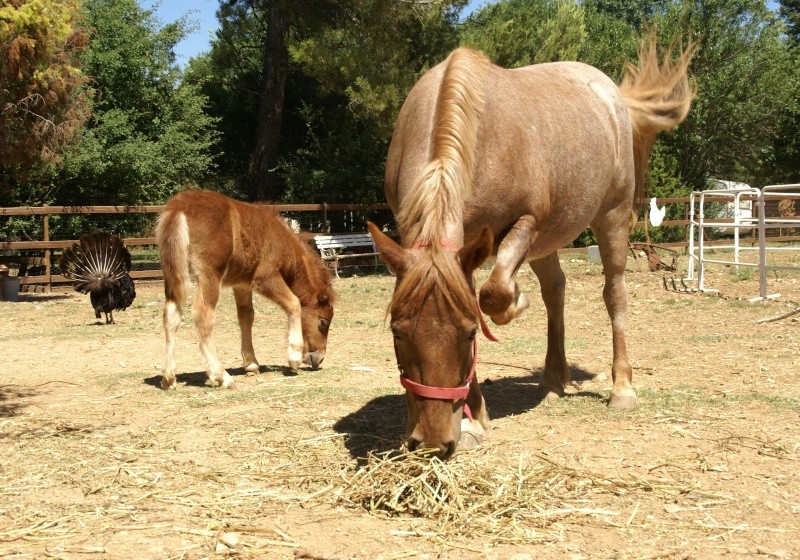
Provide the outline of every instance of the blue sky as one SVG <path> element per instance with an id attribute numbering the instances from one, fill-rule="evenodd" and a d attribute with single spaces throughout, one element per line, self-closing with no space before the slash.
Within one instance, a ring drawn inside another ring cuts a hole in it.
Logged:
<path id="1" fill-rule="evenodd" d="M 198 24 L 197 29 L 176 47 L 176 53 L 179 64 L 184 65 L 192 57 L 209 50 L 211 40 L 218 25 L 215 14 L 220 0 L 194 0 L 190 3 L 183 0 L 137 0 L 140 6 L 147 9 L 155 8 L 156 14 L 163 24 L 174 22 L 182 16 L 187 15 Z M 472 0 L 464 13 L 468 13 L 491 1 L 489 0 Z M 774 0 L 767 0 L 771 9 L 776 10 L 779 4 Z"/>
<path id="2" fill-rule="evenodd" d="M 155 9 L 156 15 L 163 24 L 174 22 L 186 14 L 198 25 L 197 29 L 175 48 L 179 64 L 184 65 L 192 57 L 209 50 L 211 40 L 218 25 L 215 14 L 220 0 L 194 0 L 190 3 L 183 0 L 138 0 L 139 5 L 146 9 Z M 467 10 L 474 9 L 486 3 L 488 0 L 472 0 Z"/>

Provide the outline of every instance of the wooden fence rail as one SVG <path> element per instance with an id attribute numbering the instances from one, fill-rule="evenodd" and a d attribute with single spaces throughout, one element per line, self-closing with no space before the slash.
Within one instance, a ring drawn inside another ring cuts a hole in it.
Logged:
<path id="1" fill-rule="evenodd" d="M 45 285 L 48 292 L 52 284 L 70 282 L 65 277 L 51 272 L 51 258 L 54 250 L 63 250 L 78 240 L 51 240 L 49 217 L 54 215 L 149 214 L 157 215 L 164 210 L 165 205 L 142 205 L 138 206 L 52 206 L 30 207 L 0 207 L 0 220 L 4 217 L 23 217 L 42 216 L 42 240 L 0 241 L 0 263 L 12 264 L 20 259 L 18 252 L 43 252 L 44 274 L 30 275 L 20 277 L 20 284 L 25 285 Z M 329 212 L 356 212 L 389 211 L 386 203 L 368 204 L 315 203 L 313 204 L 286 204 L 268 205 L 278 213 L 311 212 L 318 214 L 322 232 L 329 232 L 330 219 Z M 683 205 L 683 220 L 664 220 L 660 226 L 689 226 L 689 197 L 658 198 L 658 205 L 673 204 Z M 155 246 L 156 240 L 151 234 L 148 236 L 123 238 L 128 247 L 140 247 Z M 133 270 L 131 276 L 138 279 L 158 279 L 163 277 L 160 268 L 149 270 Z M 686 248 L 688 240 L 658 244 L 670 248 Z M 310 241 L 317 232 L 301 231 L 300 236 Z M 707 202 L 729 202 L 729 198 L 721 197 L 717 198 L 706 197 Z M 774 241 L 800 240 L 800 237 L 793 236 L 778 237 Z M 585 248 L 566 248 L 563 252 L 585 251 Z M 635 228 L 645 228 L 647 221 L 640 221 L 635 224 Z M 645 211 L 650 200 L 641 200 L 641 204 Z"/>

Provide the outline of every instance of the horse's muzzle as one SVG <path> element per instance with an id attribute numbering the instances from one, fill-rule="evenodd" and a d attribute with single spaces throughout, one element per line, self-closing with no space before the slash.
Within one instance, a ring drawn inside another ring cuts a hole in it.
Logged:
<path id="1" fill-rule="evenodd" d="M 303 359 L 303 363 L 310 365 L 314 368 L 318 368 L 323 361 L 325 357 L 325 352 L 323 351 L 321 352 L 309 352 L 305 354 Z"/>
<path id="2" fill-rule="evenodd" d="M 435 446 L 427 444 L 411 436 L 407 441 L 407 446 L 410 451 L 425 450 L 429 450 L 431 455 L 438 457 L 440 459 L 445 460 L 451 457 L 455 452 L 457 445 L 456 441 L 452 440 Z"/>

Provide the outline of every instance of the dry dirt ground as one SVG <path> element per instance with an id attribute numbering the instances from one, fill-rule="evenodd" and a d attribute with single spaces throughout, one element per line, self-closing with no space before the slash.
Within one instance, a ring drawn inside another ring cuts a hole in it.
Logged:
<path id="1" fill-rule="evenodd" d="M 178 334 L 179 389 L 167 393 L 158 388 L 163 349 L 160 314 L 163 297 L 160 283 L 139 283 L 134 307 L 116 314 L 117 325 L 96 324 L 87 297 L 62 289 L 50 294 L 23 294 L 19 303 L 0 302 L 0 558 L 126 559 L 275 558 L 357 559 L 444 558 L 473 559 L 800 558 L 800 315 L 757 325 L 756 321 L 800 306 L 800 274 L 770 275 L 770 291 L 783 294 L 777 301 L 747 302 L 758 290 L 754 276 L 722 266 L 710 270 L 706 286 L 720 288 L 722 296 L 665 291 L 661 273 L 647 272 L 644 261 L 629 259 L 629 348 L 639 400 L 636 410 L 607 410 L 611 351 L 609 323 L 601 297 L 601 266 L 566 254 L 561 257 L 568 277 L 566 346 L 574 383 L 566 398 L 537 402 L 533 396 L 545 349 L 544 315 L 533 274 L 521 270 L 521 286 L 534 295 L 532 308 L 510 325 L 493 328 L 501 343 L 481 342 L 479 374 L 494 425 L 481 449 L 461 453 L 441 468 L 454 475 L 453 485 L 465 491 L 460 508 L 397 514 L 375 505 L 389 489 L 384 478 L 364 486 L 365 455 L 398 447 L 406 413 L 384 315 L 394 278 L 380 274 L 334 280 L 340 298 L 330 335 L 328 356 L 320 370 L 303 369 L 294 377 L 285 366 L 285 319 L 273 303 L 257 300 L 255 344 L 262 366 L 260 374 L 248 377 L 239 368 L 238 334 L 232 297 L 227 292 L 218 310 L 215 334 L 220 356 L 236 379 L 234 390 L 204 388 L 203 364 L 188 315 Z"/>

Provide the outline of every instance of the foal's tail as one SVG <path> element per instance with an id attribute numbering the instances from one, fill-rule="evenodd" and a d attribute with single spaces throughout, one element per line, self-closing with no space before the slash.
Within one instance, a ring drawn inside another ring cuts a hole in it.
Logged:
<path id="1" fill-rule="evenodd" d="M 654 32 L 640 44 L 638 65 L 627 64 L 622 81 L 619 88 L 627 105 L 632 122 L 636 181 L 634 210 L 637 202 L 645 196 L 645 180 L 651 148 L 658 132 L 669 130 L 684 121 L 688 114 L 696 89 L 689 84 L 688 67 L 696 49 L 696 44 L 690 42 L 677 59 L 672 61 L 672 46 L 665 53 L 663 62 L 659 64 L 659 57 Z"/>
<path id="2" fill-rule="evenodd" d="M 156 237 L 159 247 L 164 278 L 165 297 L 167 302 L 172 301 L 180 308 L 187 300 L 190 283 L 189 260 L 188 248 L 189 244 L 189 232 L 185 213 L 177 211 L 166 211 L 159 218 L 156 228 Z"/>

